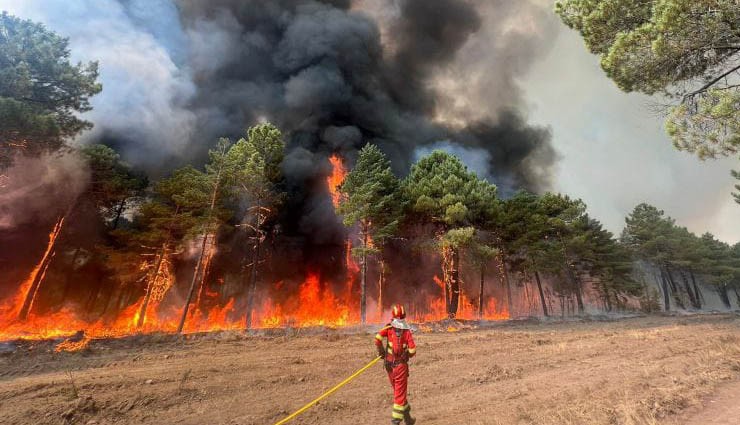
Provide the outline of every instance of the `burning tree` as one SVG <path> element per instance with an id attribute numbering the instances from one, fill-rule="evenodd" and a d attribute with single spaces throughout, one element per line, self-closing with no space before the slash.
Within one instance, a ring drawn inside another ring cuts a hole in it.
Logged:
<path id="1" fill-rule="evenodd" d="M 261 248 L 265 238 L 265 225 L 283 199 L 284 195 L 281 188 L 282 178 L 281 168 L 283 159 L 285 146 L 280 130 L 272 124 L 266 123 L 251 127 L 247 131 L 247 138 L 240 139 L 228 152 L 228 160 L 233 173 L 233 181 L 236 189 L 249 206 L 247 210 L 246 220 L 240 225 L 252 232 L 253 252 L 249 281 L 247 286 L 248 302 L 246 317 L 246 328 L 250 329 L 252 325 L 252 315 L 256 294 L 258 275 L 258 267 L 261 260 Z"/>
<path id="2" fill-rule="evenodd" d="M 205 174 L 188 166 L 175 171 L 172 176 L 157 183 L 149 200 L 141 206 L 134 224 L 135 228 L 132 238 L 134 242 L 154 251 L 154 259 L 150 264 L 146 278 L 146 291 L 138 314 L 137 327 L 144 324 L 152 297 L 161 301 L 161 295 L 173 284 L 163 273 L 173 252 L 181 248 L 186 238 L 192 235 L 198 223 L 202 221 L 204 213 L 204 204 L 208 203 L 209 185 Z"/>
<path id="3" fill-rule="evenodd" d="M 343 221 L 346 226 L 358 225 L 361 245 L 353 251 L 361 260 L 360 279 L 361 296 L 360 301 L 360 315 L 362 324 L 366 324 L 366 284 L 368 255 L 377 253 L 380 257 L 381 277 L 384 273 L 384 264 L 382 260 L 382 248 L 386 240 L 396 232 L 402 209 L 402 201 L 399 181 L 391 170 L 390 160 L 374 145 L 368 143 L 360 152 L 357 164 L 346 176 L 340 188 L 341 195 L 336 212 L 343 217 Z M 382 292 L 382 280 L 380 283 Z"/>
<path id="4" fill-rule="evenodd" d="M 403 191 L 408 201 L 409 219 L 423 225 L 433 225 L 437 249 L 441 249 L 447 311 L 450 318 L 454 318 L 457 312 L 460 290 L 460 248 L 469 243 L 474 231 L 473 226 L 490 211 L 490 207 L 496 200 L 496 186 L 480 179 L 463 164 L 456 156 L 440 151 L 434 151 L 413 165 L 410 173 L 403 183 Z"/>
<path id="5" fill-rule="evenodd" d="M 177 332 L 181 333 L 186 322 L 188 313 L 197 285 L 202 286 L 206 272 L 206 262 L 210 260 L 212 253 L 210 249 L 214 244 L 209 245 L 209 238 L 215 238 L 221 221 L 231 214 L 226 210 L 221 208 L 219 202 L 223 200 L 226 194 L 231 188 L 230 186 L 235 173 L 234 166 L 228 155 L 230 143 L 228 139 L 223 138 L 218 141 L 216 148 L 209 151 L 210 162 L 206 166 L 205 181 L 208 188 L 207 204 L 203 205 L 205 212 L 201 225 L 201 246 L 188 293 Z"/>

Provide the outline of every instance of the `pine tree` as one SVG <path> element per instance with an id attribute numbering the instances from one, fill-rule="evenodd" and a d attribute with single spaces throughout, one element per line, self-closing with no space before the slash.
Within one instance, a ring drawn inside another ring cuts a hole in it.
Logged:
<path id="1" fill-rule="evenodd" d="M 9 164 L 12 156 L 17 153 L 32 155 L 58 149 L 64 141 L 93 126 L 78 115 L 91 109 L 89 98 L 100 92 L 103 87 L 97 82 L 98 66 L 96 62 L 73 65 L 69 61 L 70 53 L 68 40 L 59 36 L 42 25 L 17 18 L 2 11 L 0 15 L 0 168 Z"/>
<path id="2" fill-rule="evenodd" d="M 346 226 L 358 225 L 361 243 L 359 248 L 354 249 L 354 254 L 360 257 L 361 274 L 360 285 L 361 290 L 360 307 L 361 324 L 366 324 L 366 281 L 368 256 L 372 254 L 382 256 L 382 249 L 388 239 L 394 235 L 397 230 L 403 206 L 398 180 L 391 170 L 390 160 L 375 145 L 367 144 L 360 152 L 356 165 L 346 176 L 340 188 L 341 196 L 337 211 Z M 385 266 L 381 261 L 381 268 Z"/>
<path id="3" fill-rule="evenodd" d="M 651 0 L 647 1 L 625 0 L 563 0 L 556 3 L 556 11 L 566 25 L 580 32 L 591 52 L 600 55 L 602 69 L 625 92 L 639 91 L 650 95 L 660 94 L 676 100 L 665 126 L 676 147 L 694 153 L 702 159 L 723 156 L 736 156 L 740 151 L 740 89 L 735 78 L 740 74 L 740 10 L 736 1 L 716 0 L 698 1 L 676 0 Z"/>
<path id="4" fill-rule="evenodd" d="M 275 215 L 276 209 L 283 202 L 282 175 L 281 167 L 284 155 L 285 144 L 279 129 L 270 123 L 255 125 L 247 130 L 247 137 L 239 140 L 228 152 L 228 160 L 233 171 L 233 184 L 240 197 L 250 205 L 244 221 L 241 226 L 251 231 L 253 243 L 252 249 L 253 255 L 251 266 L 250 280 L 247 286 L 248 294 L 248 303 L 245 321 L 246 328 L 250 329 L 252 325 L 252 316 L 257 288 L 258 270 L 261 259 L 261 250 L 266 236 L 265 227 L 269 219 Z"/>
<path id="5" fill-rule="evenodd" d="M 201 227 L 200 232 L 201 244 L 197 261 L 194 270 L 190 286 L 178 327 L 177 333 L 181 333 L 186 322 L 190 305 L 198 285 L 203 285 L 205 278 L 204 260 L 210 257 L 209 251 L 209 239 L 217 237 L 219 227 L 230 213 L 221 207 L 221 204 L 229 193 L 234 176 L 234 170 L 233 163 L 228 156 L 229 147 L 232 143 L 227 139 L 223 138 L 218 141 L 216 148 L 209 151 L 210 160 L 206 167 L 205 177 L 208 187 L 208 202 L 202 205 L 205 212 L 203 219 L 199 224 Z"/>
<path id="6" fill-rule="evenodd" d="M 455 156 L 438 150 L 423 158 L 412 166 L 410 173 L 403 182 L 404 195 L 408 202 L 409 218 L 417 223 L 434 225 L 436 245 L 441 251 L 447 309 L 450 318 L 454 318 L 458 308 L 460 285 L 460 249 L 469 242 L 473 232 L 467 229 L 479 221 L 480 217 L 486 214 L 496 196 L 496 186 L 480 179 L 473 173 Z"/>
<path id="7" fill-rule="evenodd" d="M 177 170 L 169 177 L 156 183 L 148 200 L 140 207 L 134 219 L 133 229 L 119 232 L 119 236 L 135 247 L 143 247 L 154 254 L 153 260 L 149 263 L 144 300 L 140 309 L 137 326 L 142 326 L 145 322 L 148 307 L 153 294 L 159 294 L 158 288 L 166 283 L 162 281 L 164 267 L 174 252 L 182 248 L 185 240 L 194 236 L 203 220 L 206 210 L 203 206 L 207 204 L 210 187 L 207 175 L 193 168 L 188 166 Z M 124 264 L 119 267 L 126 268 Z"/>

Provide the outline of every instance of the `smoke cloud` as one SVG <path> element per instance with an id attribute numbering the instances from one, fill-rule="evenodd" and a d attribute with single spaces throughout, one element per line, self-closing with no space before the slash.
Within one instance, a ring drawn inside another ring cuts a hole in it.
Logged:
<path id="1" fill-rule="evenodd" d="M 523 187 L 539 191 L 551 187 L 550 175 L 557 158 L 550 142 L 549 129 L 529 126 L 518 80 L 548 48 L 551 27 L 534 24 L 544 9 L 529 2 L 490 1 L 360 0 L 353 1 L 169 0 L 98 0 L 32 2 L 0 0 L 0 9 L 44 23 L 69 39 L 76 60 L 99 60 L 104 91 L 94 98 L 90 117 L 96 128 L 82 137 L 81 142 L 102 141 L 121 150 L 125 159 L 158 177 L 180 163 L 204 161 L 206 151 L 219 136 L 239 137 L 247 126 L 268 119 L 286 131 L 289 145 L 284 168 L 290 193 L 288 229 L 321 244 L 342 234 L 326 227 L 336 221 L 326 193 L 324 178 L 329 173 L 328 154 L 338 153 L 350 161 L 367 141 L 379 145 L 390 157 L 396 172 L 404 175 L 413 159 L 442 141 L 465 152 L 481 152 L 475 166 L 506 193 Z"/>
<path id="2" fill-rule="evenodd" d="M 87 168 L 79 156 L 66 153 L 45 154 L 38 158 L 32 158 L 20 156 L 16 158 L 12 166 L 3 172 L 3 179 L 0 185 L 0 231 L 31 223 L 46 223 L 56 220 L 75 200 L 85 187 L 89 179 Z M 60 181 L 65 184 L 64 190 L 59 190 Z"/>

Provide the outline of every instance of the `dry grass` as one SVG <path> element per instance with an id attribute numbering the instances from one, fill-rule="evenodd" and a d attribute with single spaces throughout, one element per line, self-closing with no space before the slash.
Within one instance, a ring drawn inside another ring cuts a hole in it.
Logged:
<path id="1" fill-rule="evenodd" d="M 542 425 L 599 424 L 652 425 L 668 423 L 679 412 L 697 403 L 718 384 L 740 378 L 740 316 L 653 317 L 612 322 L 530 324 L 454 333 L 418 333 L 419 355 L 412 365 L 410 399 L 420 423 L 488 425 L 534 424 Z M 270 338 L 249 338 L 233 334 L 181 343 L 165 340 L 134 346 L 95 344 L 90 352 L 56 354 L 36 351 L 0 358 L 0 421 L 16 424 L 65 423 L 154 423 L 270 425 L 363 365 L 373 354 L 371 335 L 310 335 Z M 294 424 L 386 423 L 390 410 L 390 392 L 383 371 L 378 366 L 296 420 Z M 72 370 L 79 397 L 70 397 L 68 371 Z"/>

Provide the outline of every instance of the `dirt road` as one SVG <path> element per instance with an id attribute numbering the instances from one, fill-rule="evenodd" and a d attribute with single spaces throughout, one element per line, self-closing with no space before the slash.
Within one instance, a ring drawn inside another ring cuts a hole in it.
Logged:
<path id="1" fill-rule="evenodd" d="M 740 421 L 740 385 L 740 381 L 734 381 L 730 383 L 720 386 L 716 391 L 705 398 L 700 405 L 693 408 L 673 421 L 677 425 L 737 425 Z"/>
<path id="2" fill-rule="evenodd" d="M 733 385 L 740 377 L 740 315 L 640 318 L 609 322 L 519 324 L 456 332 L 417 333 L 419 355 L 412 363 L 410 400 L 421 425 L 586 424 L 673 424 L 686 409 L 697 409 L 717 385 Z M 334 331 L 304 333 L 256 338 L 230 332 L 178 341 L 168 336 L 152 336 L 120 341 L 94 342 L 87 352 L 53 354 L 48 344 L 0 356 L 0 424 L 107 424 L 118 423 L 271 425 L 372 359 L 372 334 L 347 335 Z M 383 369 L 378 365 L 292 423 L 332 425 L 388 423 L 390 413 L 390 391 Z"/>

